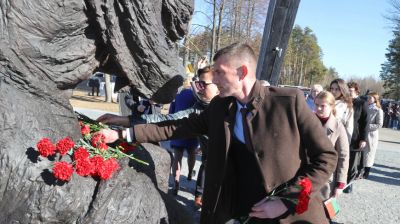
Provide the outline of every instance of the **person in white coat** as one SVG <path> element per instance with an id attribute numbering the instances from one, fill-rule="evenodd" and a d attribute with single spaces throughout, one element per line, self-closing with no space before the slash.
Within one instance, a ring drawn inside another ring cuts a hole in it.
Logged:
<path id="1" fill-rule="evenodd" d="M 383 125 L 383 111 L 380 104 L 379 95 L 375 92 L 369 92 L 368 97 L 367 123 L 366 129 L 367 133 L 367 142 L 366 155 L 364 161 L 365 171 L 363 176 L 365 180 L 368 178 L 370 170 L 373 165 L 377 149 L 379 137 L 379 130 Z"/>
<path id="2" fill-rule="evenodd" d="M 346 83 L 343 79 L 338 78 L 338 79 L 333 80 L 330 84 L 330 91 L 334 96 L 336 100 L 336 117 L 341 120 L 347 132 L 348 138 L 350 143 L 353 132 L 354 126 L 354 112 L 353 108 L 352 101 L 348 87 Z"/>

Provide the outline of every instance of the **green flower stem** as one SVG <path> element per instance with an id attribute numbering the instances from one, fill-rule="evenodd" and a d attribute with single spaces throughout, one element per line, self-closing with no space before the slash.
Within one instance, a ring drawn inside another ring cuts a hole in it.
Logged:
<path id="1" fill-rule="evenodd" d="M 120 150 L 112 148 L 113 147 L 110 147 L 108 148 L 112 150 L 110 151 L 116 152 L 118 154 L 122 155 L 123 157 L 127 157 L 135 161 L 145 165 L 149 165 L 149 163 L 145 162 L 134 157 L 130 155 L 126 154 Z"/>
<path id="2" fill-rule="evenodd" d="M 108 159 L 112 157 L 117 158 L 122 158 L 119 156 L 126 157 L 127 157 L 137 162 L 145 165 L 149 165 L 149 163 L 145 162 L 130 155 L 128 155 L 119 150 L 116 149 L 111 147 L 108 147 L 108 149 L 116 154 L 117 155 L 113 155 L 107 151 L 102 151 L 92 146 L 86 142 L 84 140 L 80 139 L 80 143 L 84 145 L 81 146 L 84 146 L 94 152 L 94 154 L 99 155 L 100 155 L 106 159 Z"/>

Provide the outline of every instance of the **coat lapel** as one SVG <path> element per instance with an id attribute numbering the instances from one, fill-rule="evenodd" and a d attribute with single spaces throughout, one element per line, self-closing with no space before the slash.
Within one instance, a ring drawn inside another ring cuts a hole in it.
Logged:
<path id="1" fill-rule="evenodd" d="M 234 98 L 232 98 L 229 103 L 228 108 L 227 114 L 224 120 L 225 138 L 225 153 L 226 151 L 225 158 L 227 159 L 229 151 L 231 140 L 231 136 L 233 132 L 233 130 L 235 119 L 236 112 L 237 108 L 236 103 Z"/>

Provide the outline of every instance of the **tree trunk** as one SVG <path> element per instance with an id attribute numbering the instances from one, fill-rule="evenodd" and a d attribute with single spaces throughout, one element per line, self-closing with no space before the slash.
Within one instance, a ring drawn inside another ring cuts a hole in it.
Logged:
<path id="1" fill-rule="evenodd" d="M 111 80 L 111 76 L 108 74 L 104 73 L 105 79 L 105 101 L 111 103 L 112 101 L 112 97 Z"/>
<path id="2" fill-rule="evenodd" d="M 235 42 L 236 35 L 237 19 L 238 15 L 237 14 L 237 3 L 238 2 L 234 1 L 232 9 L 234 12 L 230 14 L 233 14 L 233 20 L 232 18 L 233 23 L 231 29 L 232 33 L 231 31 L 231 43 Z"/>
<path id="3" fill-rule="evenodd" d="M 217 12 L 216 0 L 213 0 L 213 14 L 212 23 L 213 23 L 212 27 L 212 31 L 211 46 L 210 58 L 209 61 L 212 61 L 212 57 L 213 57 L 215 51 L 216 29 L 216 16 Z"/>
<path id="4" fill-rule="evenodd" d="M 242 11 L 242 0 L 238 0 L 237 11 L 237 20 L 236 24 L 238 25 L 237 30 L 237 40 L 239 41 L 243 40 L 241 39 L 242 37 L 241 33 L 242 29 L 241 27 Z"/>
<path id="5" fill-rule="evenodd" d="M 217 34 L 216 45 L 216 49 L 217 51 L 220 47 L 220 43 L 222 28 L 222 17 L 224 9 L 225 0 L 221 0 L 219 8 L 218 17 L 218 25 Z"/>
<path id="6" fill-rule="evenodd" d="M 301 83 L 303 76 L 303 68 L 304 58 L 302 55 L 301 59 L 300 70 L 300 75 L 298 80 L 297 81 L 296 85 L 301 85 Z"/>

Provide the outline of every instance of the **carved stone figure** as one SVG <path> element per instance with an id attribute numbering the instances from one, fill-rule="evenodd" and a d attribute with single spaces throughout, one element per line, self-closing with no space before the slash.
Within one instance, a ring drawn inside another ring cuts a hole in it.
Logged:
<path id="1" fill-rule="evenodd" d="M 182 82 L 183 69 L 174 43 L 185 35 L 193 10 L 193 0 L 50 0 L 37 0 L 33 1 L 17 0 L 0 0 L 0 187 L 0 223 L 190 223 L 190 217 L 177 214 L 176 203 L 166 194 L 169 169 L 169 157 L 166 152 L 154 145 L 146 144 L 141 158 L 151 162 L 150 167 L 129 166 L 128 160 L 121 160 L 121 168 L 110 181 L 100 181 L 75 175 L 69 182 L 62 184 L 57 183 L 50 173 L 52 161 L 39 156 L 33 148 L 39 139 L 47 137 L 54 141 L 69 135 L 75 140 L 80 138 L 79 126 L 69 101 L 72 90 L 80 81 L 87 79 L 96 69 L 117 75 L 116 90 L 132 85 L 138 93 L 162 104 L 171 101 Z M 61 160 L 68 160 L 67 156 Z"/>

